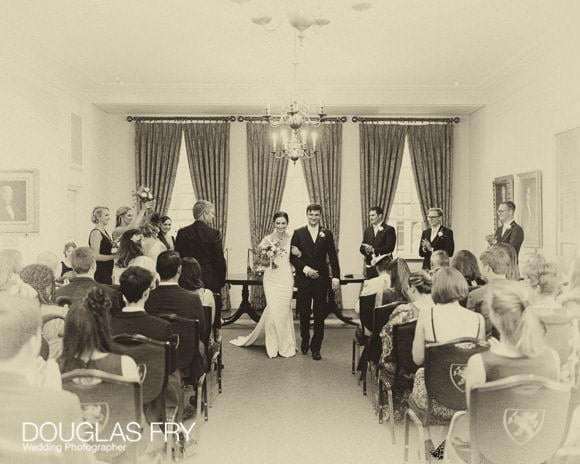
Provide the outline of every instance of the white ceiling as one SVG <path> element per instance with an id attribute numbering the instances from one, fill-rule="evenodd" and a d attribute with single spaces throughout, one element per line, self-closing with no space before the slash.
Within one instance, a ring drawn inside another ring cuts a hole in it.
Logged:
<path id="1" fill-rule="evenodd" d="M 261 107 L 265 103 L 279 104 L 278 100 L 292 93 L 293 30 L 285 21 L 276 31 L 268 32 L 250 22 L 250 16 L 258 13 L 265 0 L 252 0 L 244 4 L 220 0 L 0 0 L 0 40 L 16 45 L 22 53 L 32 52 L 55 64 L 67 74 L 76 76 L 93 101 L 110 112 L 142 111 L 146 113 L 205 110 L 210 112 L 232 108 Z M 308 0 L 328 16 L 332 23 L 319 31 L 308 30 L 300 54 L 298 89 L 312 104 L 325 103 L 339 110 L 368 108 L 370 112 L 408 111 L 417 112 L 469 112 L 485 102 L 484 89 L 507 74 L 512 66 L 547 41 L 565 40 L 561 33 L 563 24 L 580 17 L 580 0 L 374 0 L 370 11 L 356 12 L 351 9 L 354 0 Z M 267 0 L 272 4 L 293 4 L 290 0 Z"/>

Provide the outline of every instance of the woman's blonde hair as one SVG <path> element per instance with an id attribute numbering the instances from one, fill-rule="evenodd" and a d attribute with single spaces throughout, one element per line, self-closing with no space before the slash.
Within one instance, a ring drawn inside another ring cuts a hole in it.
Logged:
<path id="1" fill-rule="evenodd" d="M 129 211 L 134 209 L 128 206 L 120 206 L 116 211 L 116 226 L 119 227 L 125 225 L 121 222 L 123 222 L 123 218 L 127 213 Z M 127 225 L 129 224 L 124 224 Z"/>
<path id="2" fill-rule="evenodd" d="M 449 267 L 441 267 L 434 275 L 432 281 L 432 298 L 435 304 L 445 304 L 463 300 L 468 297 L 469 291 L 467 283 L 463 275 L 456 269 Z"/>
<path id="3" fill-rule="evenodd" d="M 507 340 L 522 356 L 531 357 L 539 355 L 546 349 L 545 332 L 540 322 L 533 312 L 525 309 L 530 305 L 527 294 L 522 285 L 512 281 L 503 281 L 492 284 L 487 293 L 487 303 L 490 310 L 490 317 L 493 324 L 499 331 L 503 340 Z"/>
<path id="4" fill-rule="evenodd" d="M 91 219 L 92 223 L 97 224 L 98 224 L 100 218 L 103 214 L 105 211 L 109 211 L 109 208 L 104 206 L 98 206 L 93 209 Z"/>
<path id="5" fill-rule="evenodd" d="M 555 262 L 547 260 L 543 255 L 537 254 L 531 256 L 524 267 L 524 276 L 528 279 L 530 286 L 541 294 L 546 295 L 556 294 L 559 289 L 561 282 L 559 267 Z"/>
<path id="6" fill-rule="evenodd" d="M 0 251 L 0 290 L 6 290 L 11 279 L 14 274 L 19 274 L 22 264 L 22 255 L 17 249 L 5 249 Z"/>

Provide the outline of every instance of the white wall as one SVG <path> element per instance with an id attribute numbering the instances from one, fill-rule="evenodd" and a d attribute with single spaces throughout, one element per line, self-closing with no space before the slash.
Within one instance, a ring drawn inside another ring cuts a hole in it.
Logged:
<path id="1" fill-rule="evenodd" d="M 510 174 L 516 175 L 516 197 L 517 202 L 517 174 L 541 169 L 543 180 L 543 252 L 553 256 L 556 252 L 556 215 L 557 207 L 555 177 L 556 162 L 555 157 L 555 134 L 580 126 L 580 87 L 577 80 L 580 75 L 580 62 L 570 58 L 577 53 L 575 49 L 578 40 L 568 39 L 557 49 L 538 52 L 535 60 L 523 64 L 511 78 L 504 81 L 494 89 L 494 101 L 471 115 L 469 138 L 470 164 L 468 169 L 470 209 L 473 213 L 467 225 L 473 250 L 478 253 L 485 248 L 484 235 L 493 231 L 492 190 L 492 178 Z M 530 253 L 532 249 L 522 249 L 520 255 Z"/>
<path id="2" fill-rule="evenodd" d="M 39 173 L 39 188 L 40 228 L 38 233 L 0 233 L 0 248 L 9 247 L 17 248 L 23 252 L 26 263 L 33 262 L 40 251 L 49 250 L 60 253 L 65 242 L 72 238 L 86 245 L 90 224 L 91 206 L 106 201 L 107 187 L 103 160 L 106 151 L 108 115 L 93 105 L 60 89 L 52 84 L 48 84 L 34 74 L 17 67 L 5 66 L 0 77 L 0 98 L 2 102 L 3 122 L 0 132 L 0 165 L 2 170 L 37 169 Z M 83 167 L 79 169 L 71 167 L 71 112 L 80 115 L 82 120 Z M 67 191 L 71 185 L 78 190 L 77 212 L 68 211 Z M 76 236 L 71 238 L 71 229 L 76 231 Z M 77 224 L 71 224 L 76 218 Z"/>

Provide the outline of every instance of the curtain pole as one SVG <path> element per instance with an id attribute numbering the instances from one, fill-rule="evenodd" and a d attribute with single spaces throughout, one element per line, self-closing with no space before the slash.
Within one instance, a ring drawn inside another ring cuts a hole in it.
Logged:
<path id="1" fill-rule="evenodd" d="M 367 117 L 353 116 L 351 121 L 355 123 L 357 122 L 361 123 L 370 122 L 428 122 L 451 123 L 460 123 L 460 117 L 444 118 L 419 118 L 391 117 L 387 117 L 383 118 L 379 117 Z"/>
<path id="2" fill-rule="evenodd" d="M 213 121 L 234 122 L 236 121 L 236 117 L 232 115 L 230 116 L 207 116 L 203 117 L 191 116 L 161 117 L 134 116 L 127 116 L 126 120 L 129 122 L 141 122 L 156 121 L 161 122 L 168 121 Z"/>

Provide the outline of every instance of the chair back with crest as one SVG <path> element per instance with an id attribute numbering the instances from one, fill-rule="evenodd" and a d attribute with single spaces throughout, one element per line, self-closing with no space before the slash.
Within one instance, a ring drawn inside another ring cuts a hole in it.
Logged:
<path id="1" fill-rule="evenodd" d="M 87 438 L 90 431 L 95 438 L 107 437 L 107 444 L 116 445 L 109 451 L 96 452 L 97 460 L 109 462 L 122 453 L 132 457 L 136 463 L 136 445 L 124 439 L 131 432 L 131 438 L 137 438 L 136 434 L 130 431 L 141 432 L 142 408 L 142 397 L 141 384 L 136 381 L 131 381 L 120 376 L 93 369 L 76 369 L 62 375 L 62 384 L 64 389 L 78 396 L 81 404 L 83 422 L 87 423 L 85 430 Z M 124 432 L 123 436 L 114 431 L 120 428 Z M 92 444 L 100 444 L 96 442 Z"/>
<path id="2" fill-rule="evenodd" d="M 472 462 L 483 462 L 495 464 L 538 464 L 550 461 L 562 444 L 567 434 L 568 409 L 570 402 L 570 386 L 544 378 L 532 375 L 519 375 L 476 386 L 470 391 L 470 401 L 469 412 Z"/>
<path id="3" fill-rule="evenodd" d="M 429 401 L 428 416 L 432 411 L 432 400 L 435 399 L 441 405 L 454 410 L 466 410 L 466 400 L 465 369 L 470 356 L 490 349 L 488 344 L 478 339 L 469 337 L 455 339 L 447 342 L 427 344 L 425 350 L 425 383 Z"/>

